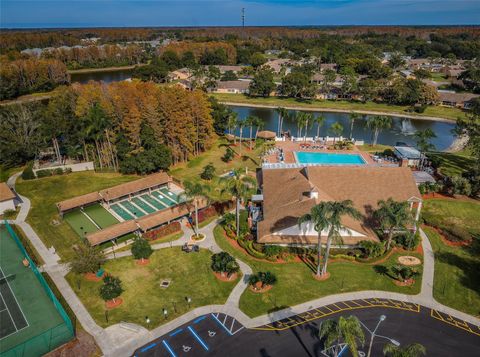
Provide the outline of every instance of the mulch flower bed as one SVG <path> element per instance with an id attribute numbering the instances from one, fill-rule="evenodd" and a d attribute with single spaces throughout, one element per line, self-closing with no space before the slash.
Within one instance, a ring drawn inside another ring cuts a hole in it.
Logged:
<path id="1" fill-rule="evenodd" d="M 149 259 L 139 259 L 135 261 L 137 265 L 148 265 L 150 263 Z"/>
<path id="2" fill-rule="evenodd" d="M 395 285 L 403 287 L 408 286 L 412 286 L 415 282 L 415 280 L 413 279 L 408 279 L 404 281 L 402 281 L 394 280 Z"/>
<path id="3" fill-rule="evenodd" d="M 472 241 L 471 240 L 465 241 L 453 241 L 449 240 L 443 235 L 441 230 L 436 227 L 432 226 L 427 226 L 429 227 L 437 232 L 441 239 L 443 244 L 444 244 L 451 247 L 459 247 L 466 246 L 470 245 Z"/>
<path id="4" fill-rule="evenodd" d="M 238 275 L 238 273 L 235 273 L 231 274 L 228 278 L 227 274 L 222 275 L 222 273 L 214 272 L 213 273 L 218 280 L 225 282 L 229 282 L 234 281 L 237 279 Z"/>
<path id="5" fill-rule="evenodd" d="M 90 273 L 92 272 L 84 274 L 85 279 L 89 281 L 91 281 L 98 282 L 103 280 L 103 277 L 105 274 L 102 275 L 102 277 L 98 277 L 95 273 Z"/>
<path id="6" fill-rule="evenodd" d="M 113 309 L 119 306 L 123 303 L 123 299 L 119 298 L 114 299 L 116 300 L 109 300 L 105 302 L 105 305 L 107 309 Z"/>
<path id="7" fill-rule="evenodd" d="M 255 293 L 264 293 L 268 291 L 273 287 L 272 285 L 268 285 L 262 286 L 260 281 L 257 284 L 253 285 L 249 285 L 250 292 L 251 291 Z"/>

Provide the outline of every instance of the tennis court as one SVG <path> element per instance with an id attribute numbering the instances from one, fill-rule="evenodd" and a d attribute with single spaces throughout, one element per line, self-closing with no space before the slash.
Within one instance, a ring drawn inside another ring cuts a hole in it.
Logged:
<path id="1" fill-rule="evenodd" d="M 0 356 L 5 357 L 32 356 L 40 356 L 69 341 L 74 337 L 74 333 L 72 323 L 46 283 L 43 277 L 36 268 L 11 228 L 3 223 L 0 227 L 0 259 L 1 263 L 0 272 L 0 318 L 1 322 L 0 341 Z M 30 266 L 26 268 L 22 262 L 24 258 L 29 260 Z"/>

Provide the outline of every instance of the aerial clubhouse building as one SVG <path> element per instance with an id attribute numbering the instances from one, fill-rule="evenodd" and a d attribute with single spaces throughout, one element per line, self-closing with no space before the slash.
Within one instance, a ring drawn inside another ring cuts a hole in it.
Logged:
<path id="1" fill-rule="evenodd" d="M 333 201 L 352 200 L 354 207 L 361 213 L 362 217 L 359 221 L 345 215 L 342 219 L 343 228 L 341 232 L 343 245 L 354 246 L 363 240 L 378 241 L 372 216 L 374 210 L 378 208 L 378 201 L 391 198 L 397 201 L 407 201 L 414 218 L 418 220 L 422 204 L 422 200 L 410 169 L 406 167 L 354 166 L 310 166 L 301 168 L 264 169 L 259 173 L 259 183 L 262 189 L 261 203 L 262 207 L 262 213 L 257 224 L 257 242 L 267 244 L 292 245 L 312 245 L 318 243 L 318 234 L 310 222 L 299 226 L 298 221 L 301 216 L 310 212 L 311 208 L 322 201 Z M 328 231 L 324 230 L 321 235 L 323 243 L 326 243 Z"/>

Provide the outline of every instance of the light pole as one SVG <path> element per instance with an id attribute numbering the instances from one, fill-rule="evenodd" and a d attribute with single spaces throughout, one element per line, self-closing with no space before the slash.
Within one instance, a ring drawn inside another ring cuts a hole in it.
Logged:
<path id="1" fill-rule="evenodd" d="M 370 341 L 367 357 L 370 357 L 374 338 L 377 337 L 386 339 L 394 345 L 398 347 L 400 344 L 399 342 L 386 336 L 384 336 L 376 334 L 376 332 L 378 329 L 381 323 L 386 319 L 386 315 L 381 315 L 377 324 L 374 330 L 372 331 L 364 324 L 360 321 L 360 322 L 365 329 L 369 332 L 371 336 Z"/>

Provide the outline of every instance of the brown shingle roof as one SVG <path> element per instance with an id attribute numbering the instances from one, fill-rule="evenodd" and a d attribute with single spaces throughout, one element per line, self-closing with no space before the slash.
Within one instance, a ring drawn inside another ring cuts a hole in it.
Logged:
<path id="1" fill-rule="evenodd" d="M 457 93 L 443 92 L 439 92 L 439 100 L 442 102 L 462 103 L 467 102 L 475 98 L 480 97 L 480 96 L 475 94 L 469 93 Z"/>
<path id="2" fill-rule="evenodd" d="M 149 175 L 141 179 L 119 185 L 100 191 L 100 195 L 107 201 L 109 201 L 118 198 L 147 189 L 153 187 L 170 182 L 171 178 L 164 172 L 161 172 Z"/>
<path id="3" fill-rule="evenodd" d="M 0 183 L 0 202 L 6 201 L 9 200 L 14 199 L 16 196 L 12 191 L 8 185 L 4 182 Z"/>
<path id="4" fill-rule="evenodd" d="M 242 80 L 234 80 L 232 81 L 217 81 L 217 88 L 220 89 L 232 89 L 245 90 L 249 89 L 250 81 Z"/>
<path id="5" fill-rule="evenodd" d="M 80 207 L 89 204 L 96 202 L 101 200 L 101 195 L 97 192 L 94 192 L 79 196 L 59 202 L 58 201 L 57 206 L 60 212 L 64 212 L 74 208 Z"/>
<path id="6" fill-rule="evenodd" d="M 412 198 L 420 199 L 420 194 L 414 180 L 410 169 L 403 167 L 393 168 L 389 167 L 323 166 L 313 166 L 308 168 L 298 169 L 268 169 L 263 171 L 264 220 L 258 223 L 258 241 L 262 243 L 295 243 L 303 240 L 314 241 L 317 237 L 288 237 L 271 234 L 282 229 L 296 225 L 299 217 L 310 211 L 311 207 L 321 201 L 337 201 L 350 199 L 363 216 L 362 220 L 358 221 L 345 216 L 342 221 L 344 226 L 364 235 L 367 237 L 345 237 L 344 242 L 368 239 L 373 240 L 377 239 L 370 226 L 369 221 L 371 214 L 377 207 L 378 200 L 392 198 L 398 201 L 406 201 Z M 318 193 L 318 198 L 310 198 L 307 192 L 313 190 Z"/>
<path id="7" fill-rule="evenodd" d="M 133 220 L 128 220 L 130 221 L 125 221 L 108 227 L 98 231 L 87 234 L 86 237 L 91 245 L 97 245 L 104 242 L 124 235 L 136 231 L 138 228 L 137 223 Z"/>

